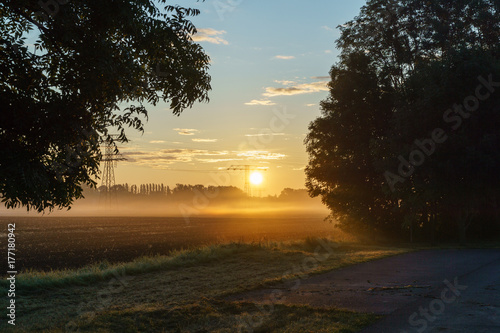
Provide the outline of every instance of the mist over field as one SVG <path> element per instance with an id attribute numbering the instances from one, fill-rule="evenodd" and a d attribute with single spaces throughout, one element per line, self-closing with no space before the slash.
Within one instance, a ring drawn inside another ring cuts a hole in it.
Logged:
<path id="1" fill-rule="evenodd" d="M 118 185 L 116 190 L 112 193 L 106 193 L 105 189 L 85 189 L 85 199 L 78 200 L 70 210 L 55 210 L 46 214 L 46 216 L 93 216 L 182 217 L 186 219 L 198 216 L 220 217 L 235 216 L 267 216 L 271 217 L 302 216 L 327 217 L 329 213 L 319 198 L 311 198 L 305 189 L 284 189 L 279 195 L 263 197 L 248 197 L 241 189 L 234 187 L 206 187 L 199 185 L 178 185 L 172 189 L 158 185 L 150 187 L 158 190 L 150 190 L 144 186 L 141 191 L 127 190 L 125 186 Z M 29 215 L 38 215 L 33 212 L 27 213 L 25 209 L 8 210 L 2 209 L 2 216 Z"/>

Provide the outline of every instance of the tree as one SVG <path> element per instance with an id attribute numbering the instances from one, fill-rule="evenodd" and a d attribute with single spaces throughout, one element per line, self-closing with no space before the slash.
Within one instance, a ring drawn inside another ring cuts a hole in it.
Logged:
<path id="1" fill-rule="evenodd" d="M 344 57 L 340 63 L 332 68 L 330 73 L 332 80 L 329 85 L 331 95 L 321 103 L 322 115 L 310 124 L 309 133 L 305 141 L 309 158 L 309 163 L 306 169 L 307 181 L 306 185 L 312 196 L 321 196 L 323 201 L 346 230 L 374 228 L 384 228 L 384 224 L 390 223 L 390 203 L 386 202 L 379 181 L 380 176 L 373 167 L 373 147 L 380 138 L 386 132 L 391 113 L 392 88 L 388 82 L 384 82 L 379 76 L 369 57 L 365 54 L 352 53 L 349 57 Z"/>
<path id="2" fill-rule="evenodd" d="M 146 104 L 155 105 L 162 100 L 169 103 L 173 113 L 177 115 L 197 101 L 208 101 L 207 93 L 210 89 L 210 78 L 207 72 L 210 59 L 198 44 L 194 43 L 191 36 L 197 31 L 187 17 L 199 14 L 198 10 L 164 4 L 167 0 L 151 1 L 133 1 L 127 0 L 105 1 L 92 0 L 56 1 L 5 0 L 0 5 L 0 100 L 3 110 L 0 116 L 0 191 L 2 200 L 8 208 L 22 206 L 39 211 L 70 206 L 74 200 L 82 197 L 82 185 L 95 186 L 101 157 L 100 146 L 104 141 L 127 142 L 125 127 L 143 130 L 143 119 L 147 117 Z M 27 34 L 38 36 L 34 49 L 27 45 L 25 39 Z M 116 139 L 109 136 L 109 130 L 118 131 L 119 135 Z M 164 5 L 164 10 L 158 9 L 157 4 Z"/>
<path id="3" fill-rule="evenodd" d="M 396 185 L 396 190 L 392 195 L 400 199 L 406 207 L 414 206 L 417 197 L 423 209 L 413 209 L 412 215 L 423 214 L 427 216 L 448 216 L 455 220 L 460 242 L 465 243 L 467 231 L 474 217 L 480 213 L 486 213 L 483 203 L 497 197 L 500 186 L 500 139 L 500 90 L 488 84 L 489 79 L 500 78 L 500 59 L 487 50 L 462 49 L 449 53 L 445 58 L 419 65 L 405 82 L 403 99 L 393 117 L 394 123 L 389 140 L 394 152 L 408 160 L 412 170 L 410 176 L 402 182 Z M 394 157 L 391 165 L 385 165 L 388 170 L 396 170 L 398 160 Z M 442 132 L 441 140 L 434 140 L 433 135 L 437 131 Z M 431 233 L 438 226 L 432 225 Z"/>
<path id="4" fill-rule="evenodd" d="M 495 68 L 494 62 L 498 60 L 500 22 L 498 12 L 500 8 L 498 1 L 489 0 L 467 1 L 370 0 L 361 10 L 360 15 L 340 27 L 341 36 L 336 43 L 341 50 L 340 61 L 331 69 L 330 95 L 321 105 L 323 115 L 311 123 L 305 143 L 309 157 L 309 164 L 306 170 L 308 188 L 312 196 L 320 196 L 344 228 L 378 230 L 397 232 L 401 222 L 406 221 L 404 228 L 420 222 L 434 232 L 439 214 L 444 215 L 443 204 L 450 210 L 459 198 L 452 199 L 452 192 L 464 194 L 468 193 L 465 187 L 448 187 L 467 170 L 464 163 L 458 163 L 458 157 L 451 158 L 452 150 L 443 153 L 436 161 L 440 167 L 425 164 L 417 181 L 409 162 L 398 160 L 398 156 L 407 157 L 415 147 L 415 139 L 424 138 L 439 125 L 444 111 L 451 105 L 444 105 L 462 94 L 479 75 L 491 73 L 475 72 L 480 69 Z M 467 136 L 458 134 L 457 139 L 448 141 L 457 145 L 456 151 L 464 152 L 467 148 Z M 446 170 L 451 162 L 456 169 L 446 182 L 436 181 L 436 175 Z M 388 174 L 386 170 L 394 170 L 394 161 L 408 171 L 408 180 L 396 172 Z M 482 107 L 491 115 L 495 114 L 494 103 Z M 479 161 L 467 156 L 467 162 L 477 168 Z M 454 66 L 470 66 L 458 74 Z M 393 184 L 405 181 L 395 194 Z M 490 155 L 480 160 L 495 165 Z M 482 124 L 476 128 L 475 135 L 481 131 Z M 444 191 L 450 199 L 443 202 Z M 476 61 L 482 65 L 474 66 Z M 459 202 L 463 205 L 464 197 Z"/>

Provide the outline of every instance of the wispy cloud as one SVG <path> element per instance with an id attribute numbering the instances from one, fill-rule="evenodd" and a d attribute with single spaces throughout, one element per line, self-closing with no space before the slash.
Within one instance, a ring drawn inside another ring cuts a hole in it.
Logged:
<path id="1" fill-rule="evenodd" d="M 198 33 L 192 36 L 193 41 L 198 42 L 207 42 L 215 44 L 222 44 L 227 45 L 230 43 L 224 39 L 220 36 L 225 34 L 227 32 L 223 30 L 216 30 L 211 28 L 207 28 L 203 29 L 204 28 L 200 29 L 197 29 Z"/>
<path id="2" fill-rule="evenodd" d="M 316 104 L 306 104 L 307 107 L 311 107 L 316 106 Z"/>
<path id="3" fill-rule="evenodd" d="M 190 162 L 191 158 L 183 156 L 170 155 L 159 152 L 152 152 L 137 151 L 133 152 L 127 152 L 122 155 L 126 158 L 126 162 L 144 166 L 148 166 L 157 169 L 167 169 L 169 165 L 178 162 Z"/>
<path id="4" fill-rule="evenodd" d="M 258 105 L 265 106 L 270 106 L 275 105 L 277 104 L 269 100 L 253 100 L 250 102 L 245 103 L 245 105 L 254 106 Z"/>
<path id="5" fill-rule="evenodd" d="M 279 88 L 271 87 L 267 87 L 265 90 L 267 91 L 262 95 L 266 97 L 286 96 L 290 96 L 303 94 L 307 94 L 319 92 L 328 91 L 329 90 L 327 86 L 328 81 L 322 81 L 318 82 L 314 82 L 310 83 L 298 84 L 294 86 L 283 87 Z"/>
<path id="6" fill-rule="evenodd" d="M 216 142 L 219 140 L 217 139 L 207 139 L 196 138 L 192 139 L 193 142 L 206 143 L 211 143 Z"/>
<path id="7" fill-rule="evenodd" d="M 322 29 L 329 31 L 334 31 L 334 29 L 328 26 L 324 25 L 323 27 L 322 25 Z"/>
<path id="8" fill-rule="evenodd" d="M 140 165 L 148 166 L 157 169 L 167 169 L 171 164 L 178 163 L 186 163 L 196 161 L 200 161 L 204 162 L 206 157 L 219 156 L 226 156 L 230 154 L 228 151 L 214 151 L 206 150 L 184 149 L 164 149 L 166 150 L 152 151 L 138 151 L 124 152 L 123 155 L 129 163 L 134 163 Z"/>
<path id="9" fill-rule="evenodd" d="M 278 55 L 274 57 L 277 59 L 284 60 L 288 60 L 295 59 L 295 56 L 294 56 Z"/>
<path id="10" fill-rule="evenodd" d="M 227 155 L 230 153 L 227 151 L 211 151 L 207 150 L 187 149 L 164 149 L 166 150 L 161 150 L 160 153 L 164 154 L 180 156 L 216 156 Z"/>
<path id="11" fill-rule="evenodd" d="M 278 160 L 283 158 L 287 156 L 285 154 L 277 153 L 273 153 L 266 151 L 244 151 L 242 152 L 237 152 L 237 156 L 240 157 L 244 157 L 250 160 Z"/>
<path id="12" fill-rule="evenodd" d="M 243 160 L 244 159 L 232 158 L 226 158 L 222 159 L 197 159 L 198 162 L 205 163 L 220 163 L 224 162 L 239 161 Z M 221 168 L 224 169 L 226 168 Z"/>
<path id="13" fill-rule="evenodd" d="M 287 86 L 292 85 L 297 83 L 295 81 L 283 80 L 275 80 L 274 82 Z"/>
<path id="14" fill-rule="evenodd" d="M 195 133 L 199 132 L 199 130 L 195 129 L 188 129 L 174 128 L 173 130 L 178 132 L 179 135 L 191 136 L 196 134 Z"/>
<path id="15" fill-rule="evenodd" d="M 262 163 L 269 163 L 273 161 L 284 159 L 286 155 L 281 153 L 277 153 L 263 150 L 247 150 L 233 151 L 215 150 L 193 149 L 177 149 L 174 148 L 151 151 L 127 151 L 122 154 L 127 159 L 125 163 L 134 163 L 132 164 L 158 169 L 169 169 L 173 163 L 208 163 L 212 164 L 219 163 L 225 163 L 235 161 L 250 161 Z M 281 135 L 279 132 L 277 135 Z"/>
<path id="16" fill-rule="evenodd" d="M 260 137 L 272 135 L 273 136 L 283 136 L 286 134 L 284 133 L 271 133 L 267 134 L 269 133 L 262 134 L 264 133 L 260 133 L 258 134 L 247 134 L 244 136 L 249 137 Z"/>
<path id="17" fill-rule="evenodd" d="M 154 144 L 158 144 L 165 143 L 165 141 L 161 140 L 152 140 L 154 141 L 149 141 L 149 143 Z"/>
<path id="18" fill-rule="evenodd" d="M 311 79 L 322 80 L 329 80 L 332 78 L 329 76 L 314 76 L 312 77 L 311 78 Z"/>

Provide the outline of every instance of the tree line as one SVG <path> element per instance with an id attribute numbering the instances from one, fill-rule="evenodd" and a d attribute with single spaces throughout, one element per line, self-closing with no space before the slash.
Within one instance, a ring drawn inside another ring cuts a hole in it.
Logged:
<path id="1" fill-rule="evenodd" d="M 240 188 L 233 186 L 206 186 L 199 184 L 194 185 L 188 184 L 177 184 L 173 187 L 161 183 L 133 184 L 124 183 L 115 185 L 109 190 L 104 185 L 97 188 L 98 189 L 87 188 L 85 193 L 86 197 L 98 196 L 110 191 L 118 197 L 125 198 L 167 198 L 181 201 L 185 200 L 189 201 L 194 197 L 202 193 L 214 194 L 212 197 L 218 200 L 235 201 L 243 199 L 270 199 L 268 200 L 278 199 L 282 201 L 302 201 L 310 199 L 306 189 L 299 189 L 285 188 L 277 195 L 269 195 L 265 197 L 250 197 Z"/>

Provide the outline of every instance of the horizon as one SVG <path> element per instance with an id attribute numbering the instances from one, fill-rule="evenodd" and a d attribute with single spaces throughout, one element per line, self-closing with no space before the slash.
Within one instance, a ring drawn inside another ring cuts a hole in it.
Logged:
<path id="1" fill-rule="evenodd" d="M 133 130 L 126 131 L 131 141 L 126 145 L 120 145 L 120 151 L 128 161 L 119 162 L 115 171 L 116 183 L 183 183 L 193 183 L 205 185 L 228 185 L 244 188 L 243 175 L 236 172 L 221 175 L 221 170 L 234 165 L 253 165 L 267 168 L 260 189 L 263 195 L 278 195 L 283 188 L 305 188 L 305 169 L 308 159 L 303 142 L 310 122 L 320 115 L 319 102 L 327 97 L 328 72 L 340 53 L 334 42 L 340 34 L 336 27 L 357 15 L 364 1 L 343 2 L 335 1 L 314 3 L 277 1 L 264 7 L 259 3 L 240 1 L 217 6 L 220 2 L 195 2 L 183 0 L 180 4 L 201 9 L 201 14 L 190 19 L 199 31 L 193 39 L 200 44 L 211 58 L 209 73 L 212 78 L 212 89 L 209 93 L 210 103 L 198 103 L 183 112 L 180 117 L 172 115 L 165 102 L 151 108 L 143 136 Z M 282 13 L 286 7 L 286 17 Z"/>
<path id="2" fill-rule="evenodd" d="M 500 331 L 500 293 L 500 249 L 500 13 L 495 1 L 311 1 L 179 0 L 111 1 L 9 1 L 0 2 L 2 98 L 4 111 L 0 115 L 1 230 L 3 315 L 0 332 L 313 332 Z"/>

